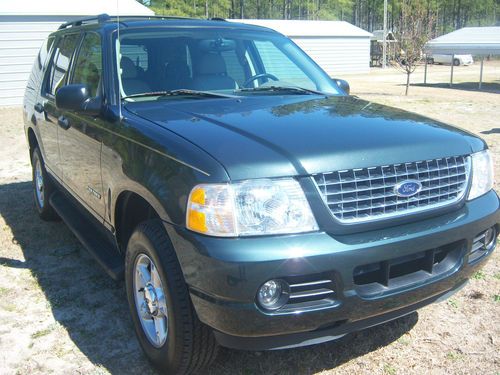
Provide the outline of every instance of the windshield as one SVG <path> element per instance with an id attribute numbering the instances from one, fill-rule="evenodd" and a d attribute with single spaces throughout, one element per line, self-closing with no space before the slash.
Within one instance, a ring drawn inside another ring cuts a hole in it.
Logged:
<path id="1" fill-rule="evenodd" d="M 327 94 L 340 94 L 338 87 L 315 63 L 290 40 L 276 33 L 264 31 L 253 31 L 219 28 L 149 28 L 140 30 L 129 29 L 120 31 L 120 40 L 116 42 L 117 54 L 120 75 L 119 79 L 121 96 L 130 100 L 155 100 L 160 97 L 170 99 L 179 97 L 179 92 L 174 95 L 168 95 L 172 90 L 181 90 L 182 95 L 189 95 L 197 98 L 210 97 L 195 92 L 247 95 L 271 95 L 275 94 L 304 95 L 320 92 Z M 301 88 L 306 90 L 294 90 L 290 88 Z"/>

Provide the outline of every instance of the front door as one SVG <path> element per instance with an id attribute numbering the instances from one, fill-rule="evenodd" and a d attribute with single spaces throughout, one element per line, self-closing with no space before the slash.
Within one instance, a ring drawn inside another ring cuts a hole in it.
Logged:
<path id="1" fill-rule="evenodd" d="M 64 179 L 64 183 L 94 215 L 100 219 L 104 217 L 105 206 L 100 163 L 102 128 L 99 122 L 104 121 L 98 117 L 75 112 L 65 111 L 58 120 L 64 124 L 59 130 L 59 145 Z M 84 36 L 74 61 L 71 77 L 68 84 L 86 84 L 93 98 L 101 96 L 102 88 L 102 51 L 100 35 L 94 32 L 87 32 Z"/>

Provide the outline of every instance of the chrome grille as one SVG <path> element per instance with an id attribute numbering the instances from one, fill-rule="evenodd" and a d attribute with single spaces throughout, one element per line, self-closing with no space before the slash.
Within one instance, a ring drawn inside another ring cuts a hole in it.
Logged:
<path id="1" fill-rule="evenodd" d="M 341 222 L 350 223 L 364 222 L 394 217 L 450 205 L 462 199 L 466 191 L 470 172 L 470 156 L 458 156 L 430 160 L 339 171 L 317 174 L 313 176 L 314 180 L 323 199 L 330 209 L 333 215 Z M 419 193 L 411 197 L 401 197 L 395 194 L 395 185 L 406 180 L 415 180 L 421 183 L 422 187 Z"/>

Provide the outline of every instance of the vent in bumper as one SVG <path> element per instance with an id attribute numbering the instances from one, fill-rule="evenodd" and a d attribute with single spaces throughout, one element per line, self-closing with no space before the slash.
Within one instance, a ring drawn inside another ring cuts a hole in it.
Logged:
<path id="1" fill-rule="evenodd" d="M 362 265 L 355 268 L 353 272 L 353 277 L 354 283 L 359 294 L 363 296 L 378 295 L 384 292 L 401 288 L 441 275 L 453 270 L 463 257 L 463 250 L 466 245 L 466 241 L 458 241 L 445 246 L 379 262 Z"/>
<path id="2" fill-rule="evenodd" d="M 497 228 L 493 227 L 483 232 L 478 235 L 473 239 L 468 261 L 470 263 L 474 262 L 484 256 L 488 253 L 496 246 Z M 493 234 L 488 232 L 493 231 Z"/>
<path id="3" fill-rule="evenodd" d="M 313 275 L 287 277 L 283 279 L 289 284 L 290 292 L 288 302 L 284 306 L 274 313 L 280 314 L 287 313 L 297 313 L 297 312 L 314 310 L 331 307 L 337 304 L 336 298 L 335 285 L 332 275 L 328 274 L 317 274 Z"/>
<path id="4" fill-rule="evenodd" d="M 313 176 L 316 185 L 323 199 L 336 219 L 344 223 L 356 223 L 384 219 L 429 210 L 454 204 L 462 199 L 467 189 L 470 172 L 470 156 L 457 156 L 423 161 L 397 164 L 366 168 L 346 170 L 317 174 Z M 408 197 L 401 197 L 396 194 L 395 188 L 398 183 L 409 180 L 418 181 L 422 187 L 416 196 Z"/>

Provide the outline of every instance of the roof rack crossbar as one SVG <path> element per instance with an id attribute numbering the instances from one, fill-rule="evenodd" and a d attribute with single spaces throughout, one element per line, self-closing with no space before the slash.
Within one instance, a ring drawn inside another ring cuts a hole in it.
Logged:
<path id="1" fill-rule="evenodd" d="M 81 26 L 82 24 L 91 23 L 101 23 L 106 21 L 110 19 L 111 17 L 107 14 L 103 13 L 105 14 L 99 14 L 98 16 L 86 18 L 79 19 L 72 21 L 64 23 L 58 28 L 59 30 L 64 29 L 70 27 Z"/>

